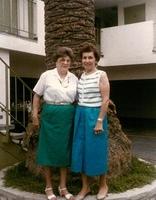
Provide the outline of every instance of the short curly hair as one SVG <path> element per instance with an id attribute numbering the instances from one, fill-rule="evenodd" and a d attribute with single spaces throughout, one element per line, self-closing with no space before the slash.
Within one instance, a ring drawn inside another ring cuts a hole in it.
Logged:
<path id="1" fill-rule="evenodd" d="M 83 53 L 93 52 L 94 55 L 97 62 L 100 60 L 100 56 L 98 51 L 95 45 L 94 45 L 90 43 L 84 43 L 80 51 L 80 56 L 82 60 Z"/>
<path id="2" fill-rule="evenodd" d="M 70 58 L 72 62 L 73 60 L 74 55 L 72 49 L 68 47 L 66 47 L 60 46 L 62 47 L 58 47 L 56 50 L 56 51 L 53 56 L 53 60 L 55 63 L 58 59 L 59 58 L 67 56 L 71 57 Z"/>

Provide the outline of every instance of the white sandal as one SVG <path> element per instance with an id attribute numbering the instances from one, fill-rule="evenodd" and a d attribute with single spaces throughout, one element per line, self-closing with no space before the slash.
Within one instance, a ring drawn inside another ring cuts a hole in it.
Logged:
<path id="1" fill-rule="evenodd" d="M 89 193 L 90 195 L 90 188 L 87 193 L 83 195 L 80 194 L 76 195 L 75 200 L 81 200 L 85 199 L 85 198 Z"/>
<path id="2" fill-rule="evenodd" d="M 72 194 L 68 192 L 67 188 L 60 188 L 60 185 L 58 188 L 59 194 L 61 197 L 65 197 L 67 199 L 65 200 L 69 200 L 74 197 L 73 196 Z M 68 194 L 64 194 L 63 191 L 66 191 L 67 193 Z"/>
<path id="3" fill-rule="evenodd" d="M 45 187 L 45 192 L 48 200 L 57 200 L 56 196 L 53 194 L 53 190 L 52 187 L 47 187 L 46 189 Z M 48 191 L 51 191 L 51 194 L 48 194 Z"/>

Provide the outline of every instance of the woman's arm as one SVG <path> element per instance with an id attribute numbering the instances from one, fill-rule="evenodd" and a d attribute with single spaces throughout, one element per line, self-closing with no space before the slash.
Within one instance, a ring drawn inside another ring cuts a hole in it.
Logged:
<path id="1" fill-rule="evenodd" d="M 96 125 L 94 131 L 95 129 L 95 133 L 97 133 L 97 134 L 101 132 L 103 129 L 103 120 L 107 112 L 109 102 L 110 88 L 110 87 L 107 75 L 105 72 L 103 72 L 100 78 L 100 80 L 99 85 L 102 98 L 102 104 L 100 110 L 99 115 L 97 119 Z"/>
<path id="2" fill-rule="evenodd" d="M 40 104 L 41 103 L 40 100 L 41 102 L 40 97 L 39 95 L 35 93 L 33 99 L 33 111 L 32 115 L 33 125 L 34 129 L 38 129 L 39 127 L 39 118 Z"/>

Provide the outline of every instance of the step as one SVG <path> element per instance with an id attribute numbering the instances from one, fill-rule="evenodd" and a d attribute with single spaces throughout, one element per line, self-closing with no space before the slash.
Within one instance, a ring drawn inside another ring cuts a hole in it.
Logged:
<path id="1" fill-rule="evenodd" d="M 24 132 L 21 132 L 17 133 L 19 132 L 14 132 L 10 131 L 10 135 L 12 138 L 13 139 L 18 139 L 16 140 L 20 139 L 19 140 L 24 138 L 24 135 L 27 133 L 23 131 Z"/>
<path id="2" fill-rule="evenodd" d="M 5 124 L 0 124 L 0 130 L 6 130 L 7 128 L 7 126 Z M 14 129 L 15 126 L 12 124 L 10 125 L 8 125 L 8 127 L 9 131 L 10 129 Z"/>
<path id="3" fill-rule="evenodd" d="M 15 126 L 11 124 L 11 125 L 8 126 L 8 130 L 7 131 L 7 126 L 3 124 L 0 124 L 0 133 L 4 135 L 7 135 L 9 130 L 12 129 L 14 129 Z"/>

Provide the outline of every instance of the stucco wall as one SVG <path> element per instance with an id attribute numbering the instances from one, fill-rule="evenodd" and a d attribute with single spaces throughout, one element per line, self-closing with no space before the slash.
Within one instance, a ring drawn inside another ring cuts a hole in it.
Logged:
<path id="1" fill-rule="evenodd" d="M 153 51 L 154 47 L 154 26 L 153 21 L 145 21 L 147 22 L 136 23 L 127 25 L 117 26 L 114 27 L 101 29 L 101 52 L 104 56 L 101 60 L 99 64 L 102 66 L 106 66 L 127 65 L 145 64 L 150 63 L 156 63 L 156 55 Z"/>
<path id="2" fill-rule="evenodd" d="M 123 25 L 124 23 L 124 7 L 128 7 L 137 5 L 141 4 L 145 4 L 145 8 L 146 18 L 145 16 L 146 21 L 153 20 L 156 22 L 156 11 L 155 13 L 156 7 L 156 1 L 154 0 L 126 0 L 128 1 L 123 1 L 118 4 L 118 23 L 119 25 Z"/>
<path id="3" fill-rule="evenodd" d="M 0 60 L 0 102 L 4 104 L 6 107 L 6 102 L 7 100 L 9 105 L 10 103 L 10 77 L 9 79 L 10 75 L 9 70 L 8 73 L 8 99 L 6 99 L 6 79 L 5 70 L 5 66 Z M 10 52 L 6 51 L 0 49 L 0 55 L 2 58 L 2 60 L 3 58 L 8 65 L 9 63 L 9 53 Z M 6 116 L 5 112 L 2 112 L 1 108 L 0 111 L 0 124 L 3 125 L 5 124 L 6 120 Z"/>

